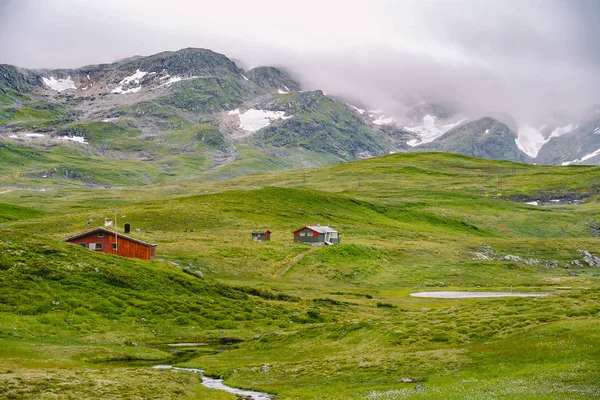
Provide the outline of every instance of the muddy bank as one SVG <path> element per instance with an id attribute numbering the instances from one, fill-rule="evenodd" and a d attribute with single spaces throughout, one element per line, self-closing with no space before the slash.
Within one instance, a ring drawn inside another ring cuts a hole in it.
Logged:
<path id="1" fill-rule="evenodd" d="M 523 203 L 530 205 L 539 206 L 573 205 L 581 204 L 588 198 L 598 195 L 599 191 L 595 191 L 592 193 L 565 193 L 541 192 L 531 195 L 515 195 L 506 199 L 508 200 Z"/>

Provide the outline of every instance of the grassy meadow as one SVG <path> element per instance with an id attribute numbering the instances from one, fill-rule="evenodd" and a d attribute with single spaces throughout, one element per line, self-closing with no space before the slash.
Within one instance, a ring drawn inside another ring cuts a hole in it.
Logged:
<path id="1" fill-rule="evenodd" d="M 582 399 L 600 398 L 600 268 L 587 264 L 583 250 L 600 257 L 600 167 L 557 167 L 526 165 L 435 153 L 394 155 L 312 169 L 240 177 L 219 181 L 199 176 L 149 186 L 98 188 L 63 186 L 43 191 L 11 187 L 0 191 L 0 398 L 99 398 L 235 399 L 233 395 L 201 386 L 199 376 L 183 371 L 151 369 L 157 363 L 204 369 L 207 376 L 222 377 L 229 386 L 266 392 L 278 399 Z M 119 225 L 130 221 L 136 238 L 159 244 L 157 261 L 137 261 L 94 252 L 61 242 L 62 238 L 86 229 L 89 218 L 98 227 L 117 207 Z M 549 296 L 476 299 L 434 299 L 411 297 L 411 293 L 436 290 L 548 292 Z M 292 231 L 318 222 L 341 231 L 341 245 L 317 247 L 293 243 Z M 251 242 L 250 231 L 271 229 L 272 242 Z M 531 200 L 553 205 L 528 205 Z"/>

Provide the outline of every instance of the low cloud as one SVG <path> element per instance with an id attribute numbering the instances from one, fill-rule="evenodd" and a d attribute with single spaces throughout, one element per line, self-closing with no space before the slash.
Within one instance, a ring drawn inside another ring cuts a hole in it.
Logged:
<path id="1" fill-rule="evenodd" d="M 71 0 L 25 1 L 6 0 L 0 3 L 0 62 L 27 67 L 76 67 L 86 64 L 113 61 L 136 54 L 146 55 L 186 47 L 210 48 L 249 65 L 283 65 L 300 78 L 308 89 L 322 89 L 329 94 L 337 94 L 398 116 L 402 114 L 407 105 L 422 101 L 448 103 L 458 106 L 471 116 L 507 114 L 522 122 L 537 122 L 558 114 L 567 119 L 600 102 L 600 3 L 594 0 L 539 0 L 519 1 L 489 0 L 403 1 L 375 0 L 356 5 L 343 1 L 311 0 L 292 6 L 274 0 L 202 2 L 140 0 L 91 2 Z"/>

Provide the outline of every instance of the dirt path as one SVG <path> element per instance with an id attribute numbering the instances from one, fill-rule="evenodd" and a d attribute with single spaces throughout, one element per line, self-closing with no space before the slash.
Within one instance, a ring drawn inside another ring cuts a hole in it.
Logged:
<path id="1" fill-rule="evenodd" d="M 309 250 L 294 257 L 291 261 L 286 264 L 282 271 L 278 274 L 279 278 L 281 278 L 298 262 L 306 255 L 310 254 L 318 249 L 317 248 L 316 246 L 312 246 Z"/>

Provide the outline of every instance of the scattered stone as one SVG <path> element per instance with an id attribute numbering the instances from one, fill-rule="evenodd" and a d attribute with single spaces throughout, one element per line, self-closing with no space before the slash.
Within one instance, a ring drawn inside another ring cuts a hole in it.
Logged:
<path id="1" fill-rule="evenodd" d="M 403 377 L 398 380 L 398 383 L 411 383 L 415 381 L 413 380 L 412 379 Z"/>
<path id="2" fill-rule="evenodd" d="M 580 274 L 577 272 L 573 271 L 568 275 L 573 276 L 577 276 Z"/>
<path id="3" fill-rule="evenodd" d="M 425 386 L 423 385 L 419 385 L 415 386 L 414 390 L 416 391 L 420 391 L 425 390 Z"/>
<path id="4" fill-rule="evenodd" d="M 600 267 L 600 257 L 597 256 L 593 254 L 586 250 L 576 250 L 580 253 L 584 255 L 583 261 L 592 267 Z"/>
<path id="5" fill-rule="evenodd" d="M 426 308 L 424 307 L 419 310 L 421 311 L 429 311 L 432 309 L 430 308 Z"/>
<path id="6" fill-rule="evenodd" d="M 262 372 L 267 373 L 265 372 L 269 372 L 270 368 L 269 366 L 265 364 L 265 365 L 262 366 Z"/>
<path id="7" fill-rule="evenodd" d="M 65 321 L 68 325 L 72 325 L 73 321 L 72 319 L 66 319 Z"/>
<path id="8" fill-rule="evenodd" d="M 558 261 L 552 260 L 548 261 L 547 260 L 544 266 L 547 268 L 555 268 L 559 266 L 559 265 Z"/>
<path id="9" fill-rule="evenodd" d="M 447 283 L 446 285 L 444 282 L 440 282 L 437 284 L 441 287 L 447 287 Z"/>
<path id="10" fill-rule="evenodd" d="M 522 262 L 530 266 L 538 265 L 540 264 L 540 260 L 532 258 L 523 258 L 518 256 L 512 255 L 508 255 L 498 258 L 501 260 L 517 262 Z"/>
<path id="11" fill-rule="evenodd" d="M 566 263 L 568 264 L 565 264 L 561 267 L 564 269 L 569 269 L 570 267 L 570 263 Z"/>
<path id="12" fill-rule="evenodd" d="M 491 258 L 483 253 L 479 252 L 473 252 L 472 254 L 474 255 L 473 260 L 490 260 Z"/>
<path id="13" fill-rule="evenodd" d="M 587 221 L 585 222 L 586 228 L 589 232 L 590 231 L 593 236 L 600 237 L 600 223 L 599 223 L 596 221 Z"/>
<path id="14" fill-rule="evenodd" d="M 60 302 L 58 301 L 52 301 L 52 305 L 55 306 L 61 305 L 60 304 Z"/>

